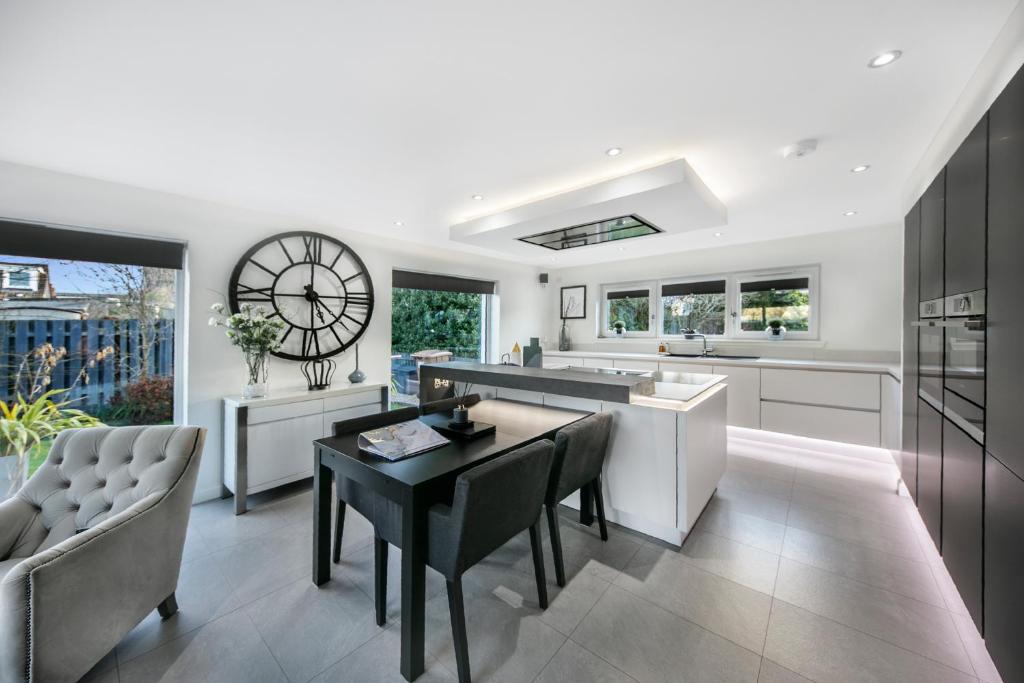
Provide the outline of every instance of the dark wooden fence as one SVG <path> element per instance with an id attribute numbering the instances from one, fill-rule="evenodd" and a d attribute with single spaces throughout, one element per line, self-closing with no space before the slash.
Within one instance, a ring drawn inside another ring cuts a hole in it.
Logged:
<path id="1" fill-rule="evenodd" d="M 66 398 L 81 399 L 76 407 L 93 408 L 103 405 L 122 387 L 138 379 L 142 359 L 140 355 L 140 324 L 138 320 L 106 320 L 14 320 L 0 321 L 0 399 L 11 400 L 16 393 L 15 376 L 24 356 L 44 343 L 66 348 L 69 355 L 53 370 L 51 388 L 60 389 L 72 386 L 84 367 L 89 383 L 80 382 Z M 149 350 L 149 373 L 152 377 L 173 375 L 174 353 L 174 320 L 162 320 L 155 323 L 153 342 Z M 89 360 L 106 347 L 114 348 L 114 355 L 90 367 Z"/>

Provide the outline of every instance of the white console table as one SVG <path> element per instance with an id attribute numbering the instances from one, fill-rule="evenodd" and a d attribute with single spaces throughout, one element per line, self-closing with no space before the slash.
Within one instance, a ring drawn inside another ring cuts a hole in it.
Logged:
<path id="1" fill-rule="evenodd" d="M 333 422 L 382 412 L 388 410 L 388 385 L 371 383 L 351 384 L 346 383 L 323 391 L 284 390 L 263 398 L 245 399 L 236 396 L 224 398 L 224 486 L 235 498 L 235 515 L 245 513 L 247 495 L 313 476 L 312 441 L 330 435 Z"/>

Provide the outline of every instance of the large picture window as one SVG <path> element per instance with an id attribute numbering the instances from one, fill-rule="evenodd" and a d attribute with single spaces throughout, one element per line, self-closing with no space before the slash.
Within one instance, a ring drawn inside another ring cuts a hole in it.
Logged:
<path id="1" fill-rule="evenodd" d="M 45 460 L 55 433 L 70 426 L 153 424 L 174 423 L 176 402 L 176 323 L 180 317 L 179 282 L 184 256 L 184 244 L 13 221 L 0 221 L 6 239 L 0 246 L 0 401 L 8 407 L 6 429 L 41 435 L 39 442 L 30 439 L 30 452 L 16 454 L 24 456 L 25 470 L 14 473 L 0 471 L 0 481 L 30 474 Z M 10 418 L 10 407 L 23 404 L 39 408 L 40 422 L 27 423 L 28 410 Z M 17 443 L 0 439 L 0 445 L 10 450 Z M 0 500 L 8 489 L 0 482 Z"/>
<path id="2" fill-rule="evenodd" d="M 774 320 L 786 328 L 786 338 L 818 339 L 818 298 L 819 266 L 804 266 L 765 272 L 744 272 L 663 280 L 655 282 L 602 285 L 601 335 L 607 337 L 680 337 L 691 332 L 724 339 L 763 338 Z M 622 334 L 616 333 L 616 321 L 621 322 Z"/>
<path id="3" fill-rule="evenodd" d="M 392 385 L 392 399 L 396 404 L 415 405 L 418 401 L 419 381 L 419 367 L 425 364 L 450 361 L 487 361 L 495 283 L 488 281 L 409 271 L 393 270 L 392 277 L 391 355 Z"/>

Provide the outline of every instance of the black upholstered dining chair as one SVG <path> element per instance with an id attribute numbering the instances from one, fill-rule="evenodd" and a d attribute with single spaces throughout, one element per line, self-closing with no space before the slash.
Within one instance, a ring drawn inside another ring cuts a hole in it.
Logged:
<path id="1" fill-rule="evenodd" d="M 379 546 L 382 545 L 386 554 L 386 542 L 380 538 L 379 530 L 395 529 L 400 523 L 400 511 L 392 510 L 393 506 L 380 495 L 361 486 L 355 481 L 344 479 L 336 481 L 337 507 L 332 560 L 336 564 L 340 563 L 340 556 L 346 507 L 351 506 L 371 523 L 375 530 L 375 551 L 379 553 Z M 333 426 L 334 436 L 357 433 L 419 418 L 419 411 L 415 406 L 371 415 L 335 422 Z M 382 612 L 378 606 L 378 623 L 383 624 Z M 388 539 L 397 544 L 400 534 Z"/>
<path id="2" fill-rule="evenodd" d="M 467 683 L 471 681 L 462 581 L 465 572 L 522 531 L 529 528 L 539 605 L 545 610 L 548 603 L 540 528 L 540 515 L 553 456 L 554 444 L 547 439 L 523 447 L 460 474 L 456 481 L 452 506 L 438 504 L 431 507 L 428 514 L 428 541 L 427 564 L 445 577 L 446 582 L 459 682 Z M 386 603 L 382 578 L 387 573 L 386 548 L 383 556 L 377 555 L 375 568 L 378 606 Z"/>
<path id="3" fill-rule="evenodd" d="M 609 440 L 613 417 L 608 413 L 596 413 L 558 430 L 556 436 L 553 463 L 544 503 L 548 520 L 557 584 L 562 587 L 566 586 L 566 581 L 557 510 L 558 504 L 573 492 L 585 488 L 591 492 L 596 509 L 599 524 L 601 539 L 607 542 L 608 536 L 601 482 L 601 474 Z"/>

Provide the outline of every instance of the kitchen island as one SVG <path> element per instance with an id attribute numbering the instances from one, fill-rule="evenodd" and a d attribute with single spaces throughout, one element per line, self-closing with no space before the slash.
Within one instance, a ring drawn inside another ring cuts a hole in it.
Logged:
<path id="1" fill-rule="evenodd" d="M 451 394 L 457 384 L 472 383 L 472 391 L 486 398 L 500 398 L 549 406 L 610 413 L 614 419 L 602 483 L 608 520 L 679 547 L 715 491 L 726 466 L 726 387 L 723 376 L 697 373 L 669 373 L 583 369 L 548 369 L 460 362 L 426 365 L 421 368 L 421 400 L 435 400 Z M 563 503 L 578 509 L 580 505 L 577 493 Z"/>

